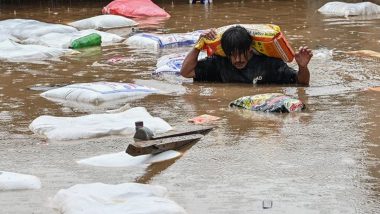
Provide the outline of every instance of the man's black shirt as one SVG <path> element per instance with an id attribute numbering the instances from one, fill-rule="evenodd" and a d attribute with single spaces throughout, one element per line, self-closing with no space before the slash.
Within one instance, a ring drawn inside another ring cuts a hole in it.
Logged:
<path id="1" fill-rule="evenodd" d="M 297 77 L 297 71 L 290 67 L 280 59 L 263 56 L 253 55 L 247 64 L 245 68 L 240 70 L 233 66 L 228 58 L 214 55 L 205 59 L 198 61 L 195 71 L 194 81 L 203 82 L 211 82 L 234 83 L 246 83 L 269 84 L 267 83 L 283 84 L 296 83 Z"/>

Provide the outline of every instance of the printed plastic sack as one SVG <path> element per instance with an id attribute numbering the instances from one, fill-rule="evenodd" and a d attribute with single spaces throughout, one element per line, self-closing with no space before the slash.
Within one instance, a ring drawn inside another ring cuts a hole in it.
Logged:
<path id="1" fill-rule="evenodd" d="M 234 107 L 246 109 L 253 111 L 272 112 L 279 112 L 283 113 L 290 112 L 298 112 L 305 109 L 305 105 L 299 100 L 285 95 L 280 93 L 268 93 L 266 94 L 260 94 L 252 96 L 248 96 L 242 97 L 234 101 L 229 104 L 230 107 Z"/>
<path id="2" fill-rule="evenodd" d="M 84 19 L 69 23 L 69 25 L 74 27 L 80 30 L 91 29 L 97 29 L 95 30 L 104 29 L 118 28 L 125 27 L 136 26 L 138 23 L 133 20 L 127 18 L 122 16 L 116 15 L 101 15 L 93 17 L 85 19 Z"/>
<path id="3" fill-rule="evenodd" d="M 325 15 L 334 16 L 342 16 L 346 17 L 350 16 L 369 15 L 373 15 L 380 14 L 380 6 L 370 2 L 351 3 L 339 2 L 330 2 L 325 4 L 325 5 L 318 9 L 318 13 L 319 12 Z"/>
<path id="4" fill-rule="evenodd" d="M 196 43 L 196 42 L 199 38 L 201 31 L 194 31 L 196 32 L 186 33 L 163 34 L 144 33 L 140 33 L 127 38 L 125 43 L 133 47 L 141 47 L 157 49 L 164 48 L 168 48 L 186 46 L 190 46 Z"/>
<path id="5" fill-rule="evenodd" d="M 77 29 L 73 27 L 59 24 L 54 24 L 42 22 L 34 20 L 16 19 L 7 19 L 9 20 L 0 21 L 0 26 L 2 26 L 8 29 L 8 33 L 17 38 L 22 40 L 35 37 L 39 37 L 46 34 L 51 33 L 70 33 L 77 32 Z"/>
<path id="6" fill-rule="evenodd" d="M 169 73 L 177 75 L 179 75 L 183 62 L 188 53 L 176 53 L 174 54 L 166 55 L 161 57 L 157 60 L 156 69 L 156 70 L 151 74 L 156 75 L 163 73 Z M 205 52 L 201 52 L 198 56 L 198 60 L 201 59 L 205 58 L 207 56 Z"/>
<path id="7" fill-rule="evenodd" d="M 23 41 L 24 44 L 33 44 L 59 48 L 69 48 L 73 41 L 81 37 L 82 37 L 95 33 L 100 35 L 101 37 L 101 45 L 103 46 L 122 42 L 125 39 L 115 34 L 89 29 L 90 30 L 84 30 L 72 33 L 50 33 L 37 38 L 30 38 Z"/>
<path id="8" fill-rule="evenodd" d="M 99 105 L 105 102 L 115 101 L 122 99 L 133 99 L 140 98 L 153 93 L 157 93 L 159 91 L 157 89 L 151 88 L 144 86 L 128 83 L 108 82 L 97 82 L 93 83 L 81 83 L 69 85 L 59 88 L 50 90 L 45 92 L 40 95 L 43 97 L 55 101 L 69 101 L 90 104 L 95 105 Z"/>
<path id="9" fill-rule="evenodd" d="M 15 62 L 30 62 L 44 60 L 52 60 L 64 55 L 74 54 L 79 52 L 73 50 L 67 49 L 55 48 L 38 45 L 27 45 L 19 44 L 13 41 L 9 40 L 5 40 L 2 42 L 0 42 L 0 60 L 5 60 Z"/>
<path id="10" fill-rule="evenodd" d="M 246 28 L 252 37 L 252 47 L 256 50 L 256 54 L 262 54 L 268 56 L 282 59 L 287 62 L 291 62 L 294 58 L 294 52 L 293 50 L 287 41 L 284 34 L 281 31 L 279 26 L 270 24 L 239 24 L 239 26 Z M 223 33 L 229 28 L 237 25 L 228 25 L 217 29 L 217 38 L 214 40 L 210 40 L 205 38 L 201 38 L 198 42 L 196 46 L 203 49 L 207 51 L 208 55 L 217 54 L 215 55 L 226 56 L 221 46 L 221 38 Z"/>
<path id="11" fill-rule="evenodd" d="M 114 0 L 102 9 L 102 13 L 105 14 L 109 14 L 120 15 L 128 17 L 147 17 L 151 16 L 156 17 L 170 17 L 170 16 L 166 11 L 162 9 L 151 1 L 152 0 Z"/>

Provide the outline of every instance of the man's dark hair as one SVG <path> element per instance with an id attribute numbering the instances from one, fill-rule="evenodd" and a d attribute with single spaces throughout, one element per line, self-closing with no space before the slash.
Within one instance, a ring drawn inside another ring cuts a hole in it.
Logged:
<path id="1" fill-rule="evenodd" d="M 226 55 L 226 56 L 230 58 L 233 54 L 242 54 L 246 55 L 252 43 L 252 39 L 249 33 L 244 27 L 238 26 L 233 26 L 235 27 L 231 27 L 224 32 L 221 39 L 221 45 L 223 50 Z"/>

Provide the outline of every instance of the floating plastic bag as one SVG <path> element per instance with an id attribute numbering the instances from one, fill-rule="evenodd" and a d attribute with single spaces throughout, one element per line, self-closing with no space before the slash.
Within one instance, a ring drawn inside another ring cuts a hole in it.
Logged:
<path id="1" fill-rule="evenodd" d="M 147 87 L 139 85 L 129 83 L 107 82 L 96 82 L 94 83 L 81 83 L 69 85 L 59 88 L 50 90 L 45 92 L 40 95 L 43 97 L 55 101 L 63 102 L 68 101 L 91 104 L 94 105 L 99 105 L 103 103 L 117 100 L 121 99 L 125 100 L 127 98 L 134 99 L 143 97 L 150 94 L 156 93 L 159 91 L 156 89 Z"/>
<path id="2" fill-rule="evenodd" d="M 179 157 L 181 153 L 173 150 L 169 150 L 155 155 L 150 154 L 148 155 L 132 156 L 128 154 L 124 151 L 123 152 L 107 154 L 84 159 L 77 161 L 77 163 L 87 165 L 103 167 L 120 167 L 143 166 L 149 166 L 150 164 L 164 161 Z"/>
<path id="3" fill-rule="evenodd" d="M 260 94 L 252 96 L 248 96 L 242 97 L 234 101 L 229 104 L 230 107 L 234 107 L 246 109 L 253 111 L 272 112 L 279 112 L 283 113 L 288 112 L 298 112 L 305 109 L 305 105 L 299 100 L 279 93 L 269 93 L 265 94 Z"/>
<path id="4" fill-rule="evenodd" d="M 74 140 L 88 138 L 100 137 L 110 135 L 132 135 L 135 131 L 135 121 L 143 121 L 145 126 L 152 130 L 155 133 L 162 133 L 171 130 L 172 128 L 169 124 L 162 119 L 157 117 L 152 117 L 144 107 L 137 107 L 118 113 L 113 113 L 93 114 L 76 117 L 67 117 L 41 116 L 35 119 L 29 126 L 30 130 L 37 134 L 46 136 L 48 139 L 64 141 L 65 140 Z"/>
<path id="5" fill-rule="evenodd" d="M 56 24 L 46 23 L 34 20 L 16 19 L 7 19 L 9 20 L 0 21 L 0 26 L 1 26 L 8 29 L 9 34 L 13 35 L 19 39 L 23 40 L 28 38 L 39 37 L 46 34 L 51 33 L 70 33 L 77 32 L 77 29 L 73 27 L 59 24 Z"/>
<path id="6" fill-rule="evenodd" d="M 339 2 L 329 2 L 317 10 L 324 15 L 335 16 L 343 16 L 345 17 L 352 16 L 369 15 L 373 15 L 380 14 L 380 6 L 370 2 L 351 3 Z"/>
<path id="7" fill-rule="evenodd" d="M 210 115 L 206 114 L 205 114 L 198 116 L 188 120 L 190 121 L 188 122 L 191 122 L 195 124 L 201 124 L 208 123 L 216 121 L 220 119 L 220 117 Z"/>
<path id="8" fill-rule="evenodd" d="M 167 55 L 161 57 L 157 60 L 156 69 L 152 74 L 154 75 L 158 75 L 164 73 L 168 73 L 178 75 L 180 75 L 180 70 L 182 66 L 184 60 L 188 53 L 177 53 L 173 54 Z M 207 57 L 206 53 L 205 52 L 201 52 L 198 56 L 198 60 Z"/>
<path id="9" fill-rule="evenodd" d="M 294 52 L 293 50 L 287 41 L 279 26 L 270 24 L 239 24 L 239 26 L 246 28 L 252 37 L 252 46 L 257 54 L 262 54 L 268 56 L 282 59 L 287 62 L 291 62 L 294 58 Z M 228 25 L 217 29 L 217 38 L 214 40 L 210 40 L 205 38 L 201 38 L 198 42 L 197 46 L 207 51 L 208 55 L 217 54 L 215 55 L 226 56 L 221 46 L 221 38 L 223 33 L 228 29 L 233 26 L 238 26 L 236 25 Z"/>
<path id="10" fill-rule="evenodd" d="M 152 0 L 114 0 L 102 9 L 102 13 L 105 14 L 109 14 L 120 15 L 128 17 L 143 17 L 147 16 L 160 17 L 170 17 L 170 16 L 166 11 L 162 9 L 151 1 Z"/>
<path id="11" fill-rule="evenodd" d="M 68 49 L 55 48 L 38 45 L 27 45 L 19 44 L 13 41 L 9 40 L 4 40 L 6 41 L 0 42 L 0 60 L 4 60 L 16 62 L 24 62 L 28 61 L 28 62 L 41 60 L 45 60 L 57 58 L 64 55 L 73 54 L 77 53 L 76 51 Z"/>
<path id="12" fill-rule="evenodd" d="M 137 34 L 130 37 L 126 39 L 125 43 L 133 47 L 140 47 L 157 49 L 164 48 L 168 48 L 186 46 L 190 46 L 196 43 L 196 42 L 199 38 L 201 31 L 194 31 L 196 32 L 186 33 L 164 34 L 142 33 Z"/>
<path id="13" fill-rule="evenodd" d="M 130 213 L 169 214 L 186 214 L 185 210 L 173 201 L 167 198 L 167 189 L 161 186 L 135 183 L 125 183 L 116 185 L 112 185 L 100 183 L 92 183 L 90 184 L 78 184 L 66 189 L 61 189 L 54 197 L 52 201 L 52 207 L 60 213 L 71 214 L 103 214 L 107 213 L 118 214 Z"/>
<path id="14" fill-rule="evenodd" d="M 69 25 L 74 27 L 80 30 L 91 29 L 97 29 L 95 30 L 106 29 L 116 28 L 127 27 L 136 26 L 138 23 L 133 20 L 127 18 L 122 16 L 116 15 L 101 15 L 93 17 L 85 19 L 84 19 L 69 23 Z"/>
<path id="15" fill-rule="evenodd" d="M 39 189 L 41 188 L 41 184 L 40 179 L 35 176 L 23 174 L 8 172 L 4 171 L 0 171 L 0 190 L 12 190 L 33 189 Z"/>
<path id="16" fill-rule="evenodd" d="M 24 44 L 33 44 L 46 46 L 60 48 L 69 48 L 72 42 L 76 39 L 95 33 L 100 35 L 101 37 L 101 44 L 102 46 L 111 44 L 118 43 L 124 40 L 124 38 L 119 36 L 115 34 L 104 32 L 99 31 L 90 29 L 91 30 L 84 30 L 72 33 L 50 33 L 37 38 L 30 38 L 23 41 Z"/>

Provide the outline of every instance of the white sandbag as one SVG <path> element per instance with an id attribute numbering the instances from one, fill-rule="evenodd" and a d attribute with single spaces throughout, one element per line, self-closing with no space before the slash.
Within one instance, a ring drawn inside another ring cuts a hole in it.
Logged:
<path id="1" fill-rule="evenodd" d="M 122 16 L 114 15 L 100 15 L 93 17 L 84 19 L 69 23 L 68 25 L 72 26 L 80 30 L 91 29 L 105 29 L 118 28 L 125 27 L 136 26 L 138 23 L 131 19 Z"/>
<path id="2" fill-rule="evenodd" d="M 169 73 L 178 75 L 180 74 L 180 70 L 182 66 L 184 60 L 188 53 L 177 53 L 173 54 L 167 55 L 161 57 L 157 60 L 156 69 L 152 74 L 154 75 L 158 75 L 162 73 Z M 198 56 L 198 60 L 205 58 L 208 55 L 204 52 L 200 52 Z"/>
<path id="3" fill-rule="evenodd" d="M 28 38 L 37 37 L 50 33 L 70 33 L 75 32 L 78 30 L 76 28 L 69 26 L 58 24 L 56 24 L 46 23 L 34 20 L 14 19 L 7 19 L 9 20 L 0 21 L 0 26 L 7 27 L 9 27 L 9 33 L 19 39 L 23 40 Z"/>
<path id="4" fill-rule="evenodd" d="M 99 105 L 105 102 L 109 102 L 117 100 L 131 100 L 144 97 L 150 94 L 156 93 L 160 92 L 156 89 L 130 83 L 108 82 L 96 82 L 92 83 L 80 83 L 69 85 L 63 87 L 50 90 L 42 93 L 41 96 L 45 98 L 49 99 L 53 101 L 63 102 L 67 101 L 90 104 L 95 105 Z"/>
<path id="5" fill-rule="evenodd" d="M 167 189 L 161 186 L 135 183 L 125 183 L 116 185 L 112 185 L 100 183 L 93 183 L 89 184 L 78 184 L 66 189 L 61 189 L 54 197 L 52 201 L 52 207 L 60 213 L 69 214 L 103 214 L 107 213 L 118 214 L 132 213 L 157 214 L 182 214 L 186 213 L 185 210 L 173 201 L 167 198 Z"/>
<path id="6" fill-rule="evenodd" d="M 350 16 L 369 15 L 373 15 L 380 14 L 380 6 L 370 2 L 351 3 L 339 2 L 330 2 L 325 4 L 325 5 L 318 9 L 319 12 L 326 15 L 335 16 L 342 16 L 346 17 Z"/>
<path id="7" fill-rule="evenodd" d="M 105 167 L 119 167 L 142 166 L 147 166 L 153 163 L 160 162 L 178 157 L 182 154 L 181 153 L 173 150 L 169 150 L 155 155 L 148 155 L 132 156 L 128 154 L 124 151 L 123 152 L 107 154 L 84 159 L 77 161 L 78 164 L 82 164 L 87 165 Z"/>
<path id="8" fill-rule="evenodd" d="M 6 41 L 0 42 L 0 60 L 4 60 L 16 62 L 21 62 L 32 61 L 43 60 L 54 59 L 64 55 L 74 54 L 78 52 L 73 50 L 67 49 L 55 48 L 38 45 L 27 45 L 19 44 L 13 41 L 9 40 L 4 40 Z"/>
<path id="9" fill-rule="evenodd" d="M 133 47 L 151 48 L 155 49 L 175 47 L 188 46 L 195 44 L 198 40 L 201 33 L 201 31 L 194 31 L 196 32 L 187 33 L 165 34 L 142 33 L 137 34 L 130 37 L 126 39 L 125 43 L 130 46 Z"/>
<path id="10" fill-rule="evenodd" d="M 20 40 L 8 33 L 10 32 L 2 26 L 0 26 L 0 42 L 7 40 L 11 40 L 17 42 L 21 41 Z"/>
<path id="11" fill-rule="evenodd" d="M 35 176 L 23 174 L 8 172 L 4 171 L 0 171 L 0 190 L 12 190 L 33 189 L 39 189 L 41 188 L 41 184 L 40 179 Z"/>
<path id="12" fill-rule="evenodd" d="M 49 33 L 45 35 L 38 37 L 29 38 L 23 41 L 24 44 L 33 44 L 46 46 L 50 47 L 61 48 L 69 48 L 71 44 L 75 39 L 95 33 L 99 34 L 101 37 L 102 42 L 101 45 L 103 46 L 117 43 L 121 42 L 125 39 L 115 34 L 93 30 L 84 30 L 80 31 L 71 33 Z"/>
<path id="13" fill-rule="evenodd" d="M 64 141 L 65 140 L 72 140 L 105 136 L 110 135 L 131 135 L 135 133 L 135 121 L 143 121 L 145 126 L 152 130 L 154 134 L 166 132 L 172 129 L 172 128 L 167 122 L 160 118 L 151 116 L 144 107 L 137 107 L 118 113 L 113 113 L 93 114 L 76 117 L 57 117 L 44 115 L 37 118 L 29 125 L 30 130 L 37 134 L 46 136 L 48 139 Z"/>

